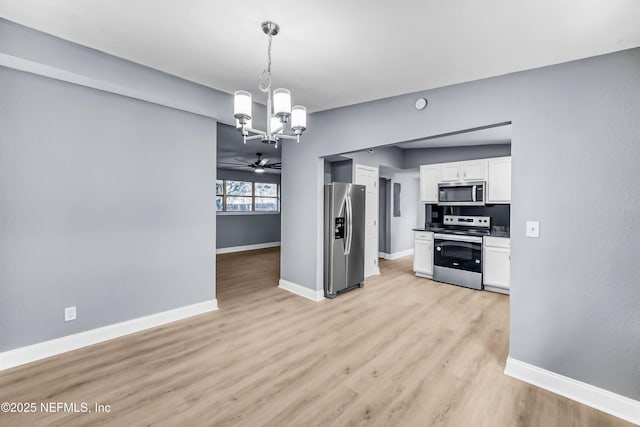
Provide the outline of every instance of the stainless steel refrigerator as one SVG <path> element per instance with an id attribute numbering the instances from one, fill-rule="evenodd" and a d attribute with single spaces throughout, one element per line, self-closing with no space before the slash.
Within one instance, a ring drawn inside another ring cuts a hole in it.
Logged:
<path id="1" fill-rule="evenodd" d="M 324 292 L 326 298 L 334 298 L 341 292 L 357 287 L 362 287 L 364 279 L 365 220 L 365 205 L 366 187 L 362 185 L 335 182 L 325 186 L 324 208 L 324 228 L 325 232 L 324 243 Z"/>

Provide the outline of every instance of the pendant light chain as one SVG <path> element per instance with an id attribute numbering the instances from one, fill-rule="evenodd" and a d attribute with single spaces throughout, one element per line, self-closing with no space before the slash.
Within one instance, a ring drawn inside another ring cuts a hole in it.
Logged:
<path id="1" fill-rule="evenodd" d="M 267 68 L 263 72 L 260 77 L 259 82 L 259 88 L 261 91 L 266 93 L 270 90 L 272 82 L 271 69 L 271 57 L 272 39 L 272 35 L 269 31 L 268 38 L 268 61 Z M 266 75 L 267 85 L 265 86 L 263 85 L 265 78 Z"/>

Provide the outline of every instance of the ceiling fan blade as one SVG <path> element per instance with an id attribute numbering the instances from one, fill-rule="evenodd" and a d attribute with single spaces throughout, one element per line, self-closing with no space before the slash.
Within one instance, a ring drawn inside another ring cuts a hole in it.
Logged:
<path id="1" fill-rule="evenodd" d="M 246 166 L 249 164 L 245 163 L 229 162 L 216 162 L 219 164 L 235 165 L 242 166 Z"/>
<path id="2" fill-rule="evenodd" d="M 268 158 L 264 158 L 259 161 L 259 163 L 262 167 L 263 166 L 267 164 L 269 160 Z"/>

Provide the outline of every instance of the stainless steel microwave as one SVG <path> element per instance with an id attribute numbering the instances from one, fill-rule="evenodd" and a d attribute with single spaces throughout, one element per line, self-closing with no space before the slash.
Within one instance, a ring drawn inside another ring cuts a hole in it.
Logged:
<path id="1" fill-rule="evenodd" d="M 482 181 L 476 182 L 454 183 L 442 183 L 438 184 L 438 204 L 444 206 L 480 206 L 485 205 L 485 194 L 486 182 Z"/>

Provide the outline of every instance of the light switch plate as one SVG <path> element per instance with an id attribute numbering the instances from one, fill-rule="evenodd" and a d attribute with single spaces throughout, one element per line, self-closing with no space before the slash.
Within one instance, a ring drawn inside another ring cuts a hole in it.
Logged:
<path id="1" fill-rule="evenodd" d="M 539 238 L 539 221 L 527 221 L 526 226 L 526 236 L 528 237 Z"/>
<path id="2" fill-rule="evenodd" d="M 69 307 L 65 307 L 64 312 L 65 323 L 66 322 L 71 321 L 76 319 L 76 306 L 73 306 Z"/>

